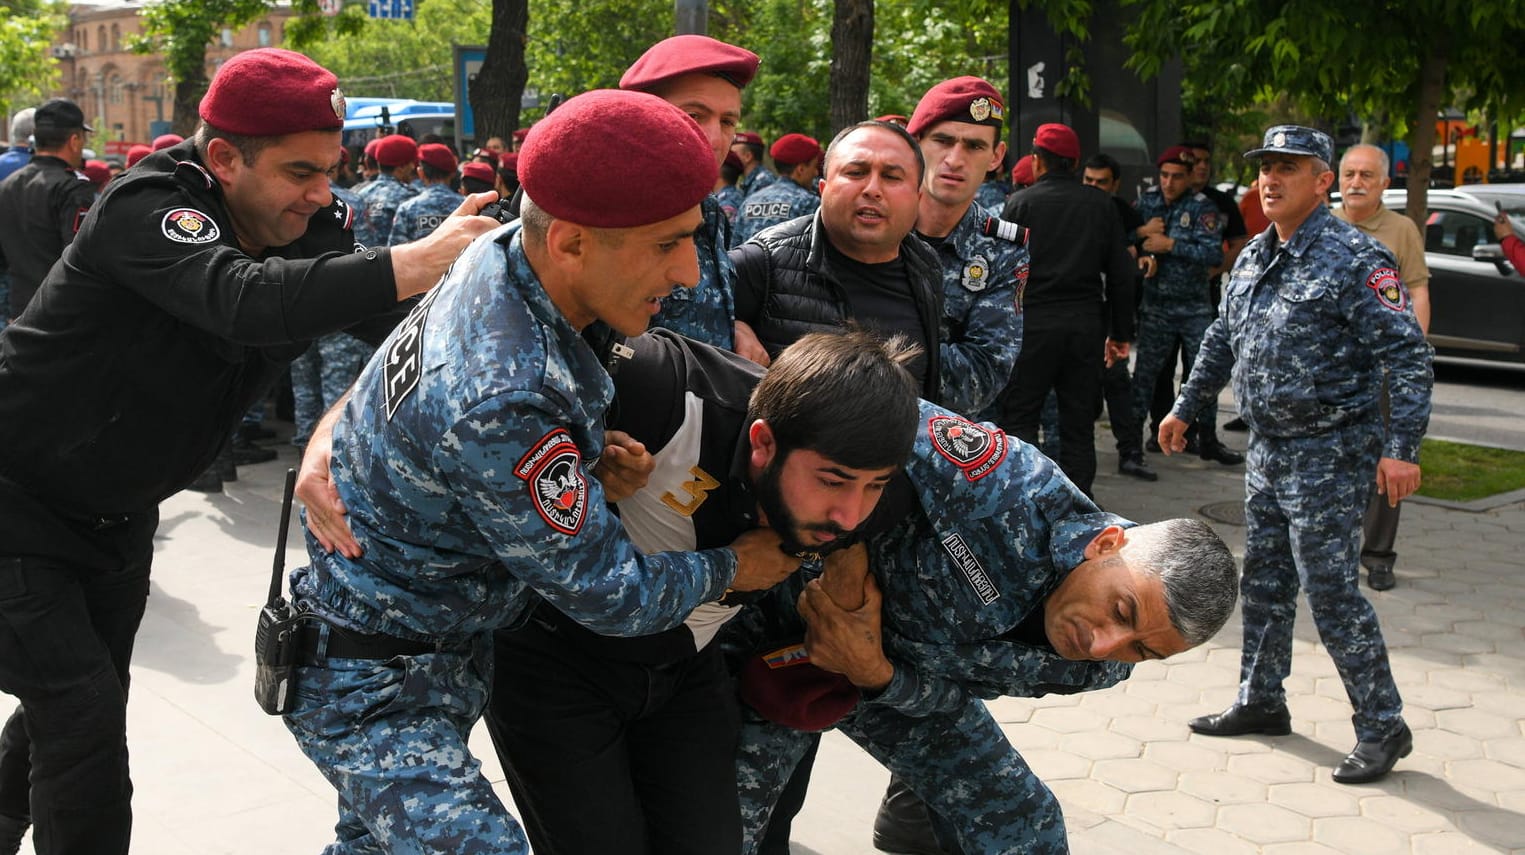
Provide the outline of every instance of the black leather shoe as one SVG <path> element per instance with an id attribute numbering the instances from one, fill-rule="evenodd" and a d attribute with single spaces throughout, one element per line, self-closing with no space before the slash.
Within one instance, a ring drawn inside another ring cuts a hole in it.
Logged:
<path id="1" fill-rule="evenodd" d="M 1212 461 L 1225 465 L 1238 465 L 1244 463 L 1245 458 L 1243 454 L 1233 450 L 1220 443 L 1202 444 L 1199 453 L 1201 459 Z"/>
<path id="2" fill-rule="evenodd" d="M 873 833 L 873 844 L 876 849 L 901 855 L 944 855 L 944 851 L 933 831 L 930 814 L 924 802 L 899 779 L 892 778 L 875 819 Z"/>
<path id="3" fill-rule="evenodd" d="M 1223 425 L 1224 430 L 1235 432 L 1244 432 L 1248 431 L 1248 427 L 1242 417 L 1236 417 Z"/>
<path id="4" fill-rule="evenodd" d="M 1203 716 L 1191 720 L 1188 725 L 1193 732 L 1216 736 L 1234 736 L 1252 734 L 1285 735 L 1290 733 L 1290 714 L 1284 705 L 1270 711 L 1264 711 L 1236 704 L 1221 713 Z"/>
<path id="5" fill-rule="evenodd" d="M 1368 568 L 1368 586 L 1372 589 L 1378 591 L 1391 590 L 1395 585 L 1395 576 L 1392 567 L 1388 566 L 1377 565 Z"/>
<path id="6" fill-rule="evenodd" d="M 237 430 L 237 434 L 242 441 L 249 443 L 272 440 L 277 436 L 276 431 L 257 424 L 241 424 Z"/>
<path id="7" fill-rule="evenodd" d="M 232 447 L 233 462 L 237 465 L 246 465 L 265 462 L 273 460 L 278 456 L 275 449 L 258 446 L 247 442 L 235 442 Z"/>
<path id="8" fill-rule="evenodd" d="M 1145 441 L 1145 449 L 1151 453 L 1162 453 L 1162 449 L 1156 437 L 1151 437 Z"/>
<path id="9" fill-rule="evenodd" d="M 1413 747 L 1412 734 L 1406 723 L 1400 723 L 1399 729 L 1384 739 L 1372 741 L 1360 741 L 1351 753 L 1344 758 L 1332 774 L 1336 782 L 1347 784 L 1369 783 L 1378 780 L 1390 772 L 1398 760 L 1410 754 Z"/>
<path id="10" fill-rule="evenodd" d="M 1148 466 L 1141 457 L 1137 458 L 1125 458 L 1119 461 L 1118 473 L 1145 481 L 1154 482 L 1158 480 L 1158 474 Z"/>

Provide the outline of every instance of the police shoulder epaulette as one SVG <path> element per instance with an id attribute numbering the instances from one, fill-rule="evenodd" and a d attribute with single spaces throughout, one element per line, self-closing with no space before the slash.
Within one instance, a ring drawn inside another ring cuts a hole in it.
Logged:
<path id="1" fill-rule="evenodd" d="M 188 174 L 194 176 L 205 183 L 205 187 L 209 189 L 217 185 L 211 174 L 206 169 L 196 162 L 187 160 L 188 161 L 179 161 L 176 165 L 176 171 L 178 174 L 182 170 L 189 170 Z"/>
<path id="2" fill-rule="evenodd" d="M 993 237 L 1020 245 L 1026 246 L 1029 238 L 1029 231 L 1027 227 L 993 216 L 985 217 L 981 233 L 988 237 Z"/>

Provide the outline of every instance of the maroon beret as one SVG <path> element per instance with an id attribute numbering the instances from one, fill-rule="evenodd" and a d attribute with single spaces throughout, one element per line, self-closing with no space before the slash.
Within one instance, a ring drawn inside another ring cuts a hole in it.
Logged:
<path id="1" fill-rule="evenodd" d="M 500 168 L 512 170 L 516 170 L 518 162 L 519 156 L 518 152 L 504 152 L 499 155 L 499 164 Z"/>
<path id="2" fill-rule="evenodd" d="M 1173 163 L 1188 167 L 1194 166 L 1196 162 L 1194 152 L 1186 146 L 1176 145 L 1165 150 L 1156 160 L 1156 165 L 1161 166 L 1167 163 Z"/>
<path id="3" fill-rule="evenodd" d="M 1080 155 L 1080 148 L 1077 135 L 1070 127 L 1057 123 L 1048 123 L 1039 126 L 1034 139 L 1034 145 L 1042 148 L 1060 157 L 1078 160 Z"/>
<path id="4" fill-rule="evenodd" d="M 595 228 L 629 228 L 661 222 L 695 208 L 713 189 L 719 171 L 714 151 L 701 128 L 683 110 L 651 94 L 622 90 L 594 90 L 573 97 L 532 127 L 521 151 L 517 171 L 526 195 L 541 209 L 557 219 Z M 589 168 L 609 163 L 620 163 L 620 193 L 610 194 L 587 178 Z"/>
<path id="5" fill-rule="evenodd" d="M 734 151 L 728 151 L 724 159 L 723 165 L 732 167 L 734 169 L 740 171 L 744 169 L 744 165 L 741 161 L 739 156 Z"/>
<path id="6" fill-rule="evenodd" d="M 823 152 L 817 140 L 803 134 L 791 133 L 783 136 L 774 142 L 770 149 L 770 153 L 776 163 L 780 164 L 793 165 L 808 163 L 820 157 Z"/>
<path id="7" fill-rule="evenodd" d="M 514 130 L 511 135 L 514 139 L 522 142 L 527 136 L 529 132 L 528 127 Z"/>
<path id="8" fill-rule="evenodd" d="M 938 83 L 928 90 L 917 105 L 907 127 L 907 132 L 918 137 L 932 126 L 944 121 L 957 121 L 966 123 L 995 126 L 998 130 L 1003 125 L 1005 114 L 1004 100 L 992 85 L 979 77 L 963 76 Z"/>
<path id="9" fill-rule="evenodd" d="M 429 143 L 417 147 L 417 154 L 418 160 L 433 167 L 441 172 L 450 173 L 455 171 L 458 163 L 456 156 L 447 145 L 436 143 Z"/>
<path id="10" fill-rule="evenodd" d="M 383 167 L 397 167 L 418 160 L 419 150 L 415 141 L 403 134 L 392 134 L 378 139 L 374 152 L 374 156 L 378 164 Z"/>
<path id="11" fill-rule="evenodd" d="M 151 150 L 156 151 L 167 148 L 185 141 L 183 137 L 177 134 L 169 133 L 157 137 L 152 141 Z"/>
<path id="12" fill-rule="evenodd" d="M 97 160 L 88 160 L 84 162 L 82 171 L 85 175 L 98 190 L 102 190 L 112 177 L 109 165 L 103 161 Z"/>
<path id="13" fill-rule="evenodd" d="M 724 43 L 704 35 L 687 34 L 670 37 L 652 46 L 625 72 L 619 83 L 620 89 L 648 91 L 659 84 L 687 74 L 704 73 L 718 75 L 739 88 L 746 86 L 756 74 L 760 58 L 750 51 Z"/>
<path id="14" fill-rule="evenodd" d="M 738 132 L 733 139 L 733 144 L 751 144 L 761 146 L 764 144 L 762 137 L 756 133 L 750 132 Z"/>
<path id="15" fill-rule="evenodd" d="M 153 151 L 148 145 L 139 144 L 135 144 L 128 149 L 125 162 L 127 167 L 131 167 Z"/>
<path id="16" fill-rule="evenodd" d="M 315 130 L 341 130 L 347 107 L 335 75 L 300 53 L 276 48 L 261 48 L 241 52 L 226 61 L 217 72 L 200 104 L 199 116 L 215 128 L 233 134 L 245 136 L 275 136 Z"/>
<path id="17" fill-rule="evenodd" d="M 1014 186 L 1031 186 L 1036 180 L 1033 164 L 1033 155 L 1029 154 L 1019 159 L 1013 167 L 1012 172 L 1012 182 Z"/>
<path id="18" fill-rule="evenodd" d="M 381 138 L 377 137 L 372 139 L 365 144 L 363 151 L 363 155 L 374 159 L 376 146 L 379 144 Z"/>
<path id="19" fill-rule="evenodd" d="M 906 116 L 898 114 L 885 114 L 875 118 L 876 121 L 898 124 L 905 128 L 909 120 Z"/>
<path id="20" fill-rule="evenodd" d="M 801 644 L 794 644 L 750 658 L 744 665 L 739 678 L 738 692 L 741 699 L 767 720 L 798 730 L 813 732 L 827 729 L 853 709 L 860 699 L 860 692 L 842 675 L 826 671 L 813 664 Z"/>
<path id="21" fill-rule="evenodd" d="M 496 173 L 492 166 L 478 161 L 471 161 L 464 164 L 461 168 L 461 174 L 463 178 L 469 178 L 481 181 L 491 185 L 496 183 Z"/>

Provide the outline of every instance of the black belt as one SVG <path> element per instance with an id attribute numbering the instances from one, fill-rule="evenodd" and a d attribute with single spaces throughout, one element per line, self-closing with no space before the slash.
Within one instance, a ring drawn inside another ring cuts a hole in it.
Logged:
<path id="1" fill-rule="evenodd" d="M 386 660 L 398 656 L 413 656 L 436 652 L 442 647 L 430 642 L 410 640 L 384 634 L 366 634 L 344 629 L 314 618 L 303 623 L 297 635 L 297 662 L 303 665 L 322 665 L 325 659 L 342 658 Z M 323 643 L 325 626 L 327 630 L 326 647 Z"/>

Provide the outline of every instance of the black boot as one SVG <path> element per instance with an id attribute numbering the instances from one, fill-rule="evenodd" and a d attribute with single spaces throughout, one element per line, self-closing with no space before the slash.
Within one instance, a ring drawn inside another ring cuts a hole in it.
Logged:
<path id="1" fill-rule="evenodd" d="M 933 830 L 931 816 L 925 803 L 899 779 L 892 777 L 874 822 L 873 843 L 876 849 L 901 855 L 945 855 L 945 851 L 941 846 Z"/>
<path id="2" fill-rule="evenodd" d="M 0 813 L 0 855 L 15 855 L 19 852 L 22 840 L 30 824 L 29 819 L 12 817 Z"/>

